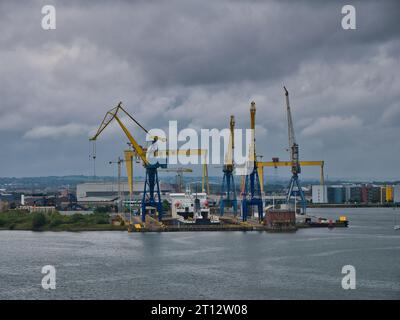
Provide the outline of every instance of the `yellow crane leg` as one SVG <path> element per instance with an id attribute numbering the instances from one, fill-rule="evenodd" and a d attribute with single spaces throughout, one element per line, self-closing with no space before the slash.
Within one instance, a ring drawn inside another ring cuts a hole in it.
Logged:
<path id="1" fill-rule="evenodd" d="M 264 167 L 262 166 L 257 166 L 257 168 L 259 179 L 261 191 L 261 194 L 265 193 L 264 192 Z"/>
<path id="2" fill-rule="evenodd" d="M 125 150 L 124 153 L 125 157 L 125 161 L 127 173 L 129 190 L 130 194 L 130 199 L 134 199 L 132 198 L 133 192 L 133 152 L 130 150 Z"/>

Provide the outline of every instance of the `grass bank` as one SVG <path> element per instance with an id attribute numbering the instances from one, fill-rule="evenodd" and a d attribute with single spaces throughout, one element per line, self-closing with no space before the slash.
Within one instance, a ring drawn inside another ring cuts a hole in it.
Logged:
<path id="1" fill-rule="evenodd" d="M 47 214 L 41 213 L 30 213 L 23 211 L 11 210 L 6 212 L 0 213 L 0 230 L 22 230 L 45 231 L 101 231 L 126 230 L 126 226 L 115 226 L 110 224 L 109 217 L 107 213 L 96 213 L 85 215 L 79 214 L 69 215 L 71 216 L 62 215 L 57 212 Z"/>

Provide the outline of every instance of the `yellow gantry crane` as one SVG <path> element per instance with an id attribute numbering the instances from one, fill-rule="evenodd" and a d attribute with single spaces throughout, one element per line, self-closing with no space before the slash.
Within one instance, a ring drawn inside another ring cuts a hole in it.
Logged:
<path id="1" fill-rule="evenodd" d="M 143 165 L 146 170 L 146 175 L 142 200 L 141 207 L 142 220 L 144 223 L 147 207 L 153 208 L 157 209 L 159 221 L 162 219 L 162 206 L 160 189 L 157 169 L 161 167 L 166 167 L 166 164 L 161 164 L 157 161 L 156 163 L 150 162 L 148 159 L 147 149 L 140 146 L 126 127 L 122 122 L 118 114 L 122 112 L 126 115 L 140 128 L 147 133 L 149 132 L 135 119 L 122 107 L 122 101 L 117 106 L 108 111 L 104 117 L 95 135 L 89 139 L 92 141 L 96 141 L 99 136 L 111 122 L 115 119 L 127 137 L 134 151 L 134 154 L 141 160 Z M 152 144 L 156 143 L 159 137 L 152 137 L 153 139 Z M 128 163 L 127 167 L 133 164 L 131 160 L 129 165 Z"/>
<path id="2" fill-rule="evenodd" d="M 275 167 L 273 168 L 282 167 L 291 167 L 293 162 L 289 161 L 259 161 L 261 162 L 257 162 L 257 164 L 259 175 L 262 192 L 264 192 L 264 167 Z M 322 161 L 299 161 L 300 166 L 304 167 L 305 166 L 313 166 L 320 167 L 320 184 L 324 186 L 324 161 L 320 160 Z"/>

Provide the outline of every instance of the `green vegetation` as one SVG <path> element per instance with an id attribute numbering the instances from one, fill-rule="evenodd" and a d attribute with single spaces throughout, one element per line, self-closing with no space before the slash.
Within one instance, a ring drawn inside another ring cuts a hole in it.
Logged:
<path id="1" fill-rule="evenodd" d="M 92 214 L 85 215 L 79 214 L 74 214 L 69 216 L 63 215 L 57 212 L 47 214 L 41 213 L 28 213 L 24 211 L 15 210 L 11 210 L 6 212 L 0 213 L 0 230 L 24 230 L 47 231 L 79 231 L 112 230 L 124 230 L 127 228 L 123 226 L 115 226 L 110 224 L 109 214 L 105 213 L 101 212 L 102 213 L 96 212 Z"/>
<path id="2" fill-rule="evenodd" d="M 112 211 L 112 206 L 97 206 L 96 208 L 95 206 L 94 213 L 107 213 Z"/>
<path id="3" fill-rule="evenodd" d="M 42 228 L 46 225 L 46 219 L 47 221 L 45 214 L 41 213 L 34 213 L 32 217 L 32 228 L 35 230 L 39 230 Z"/>
<path id="4" fill-rule="evenodd" d="M 166 212 L 170 210 L 170 205 L 168 201 L 169 200 L 164 199 L 162 203 L 162 207 L 164 212 Z"/>

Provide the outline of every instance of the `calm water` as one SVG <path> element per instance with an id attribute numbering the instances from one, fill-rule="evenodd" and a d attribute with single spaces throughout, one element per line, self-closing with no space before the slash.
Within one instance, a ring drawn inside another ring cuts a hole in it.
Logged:
<path id="1" fill-rule="evenodd" d="M 0 299 L 7 299 L 223 299 L 373 299 L 400 299 L 400 231 L 393 231 L 395 211 L 390 209 L 310 209 L 309 213 L 336 218 L 341 214 L 347 215 L 352 225 L 347 229 L 322 229 L 300 230 L 294 234 L 275 234 L 252 232 L 219 232 L 130 234 L 126 232 L 40 233 L 16 231 L 0 231 Z M 41 286 L 41 267 L 48 264 L 55 265 L 57 272 L 57 290 L 43 290 Z M 357 290 L 342 290 L 341 285 L 341 267 L 348 264 L 355 266 L 357 273 Z M 398 217 L 400 222 L 400 212 L 397 208 Z"/>

